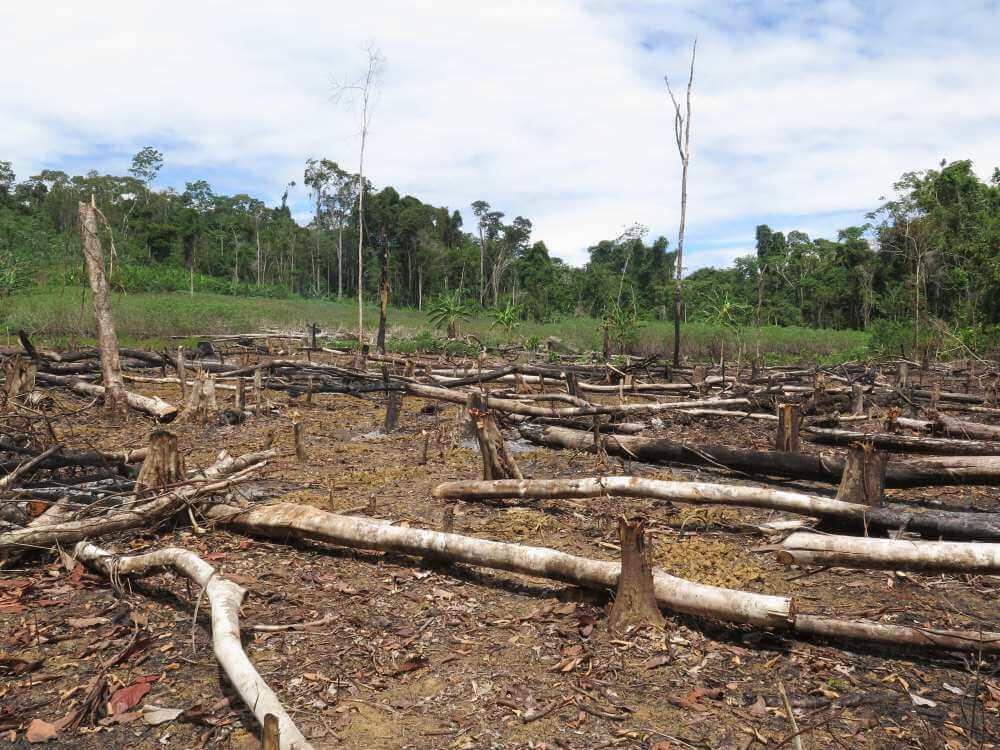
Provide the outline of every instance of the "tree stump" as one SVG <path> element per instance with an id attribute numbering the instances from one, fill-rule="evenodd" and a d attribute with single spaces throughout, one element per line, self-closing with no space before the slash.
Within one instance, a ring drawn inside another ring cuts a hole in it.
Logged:
<path id="1" fill-rule="evenodd" d="M 239 377 L 236 382 L 236 391 L 234 408 L 237 412 L 244 413 L 246 408 L 245 378 Z"/>
<path id="2" fill-rule="evenodd" d="M 509 451 L 492 415 L 488 409 L 486 395 L 474 393 L 469 396 L 468 409 L 470 418 L 476 433 L 483 461 L 483 480 L 506 479 L 523 479 L 523 476 L 512 455 Z"/>
<path id="3" fill-rule="evenodd" d="M 404 377 L 409 378 L 415 378 L 415 362 L 411 359 L 407 359 L 405 363 L 404 372 Z"/>
<path id="4" fill-rule="evenodd" d="M 30 393 L 34 390 L 37 370 L 37 366 L 32 360 L 16 355 L 6 361 L 4 365 L 5 388 L 4 395 L 7 403 L 19 396 Z"/>
<path id="5" fill-rule="evenodd" d="M 254 376 L 252 390 L 254 405 L 254 414 L 260 414 L 264 408 L 263 397 L 263 392 L 262 369 L 259 364 L 254 371 Z"/>
<path id="6" fill-rule="evenodd" d="M 694 366 L 692 373 L 692 383 L 695 387 L 700 397 L 704 397 L 706 392 L 705 375 L 705 365 L 699 364 Z"/>
<path id="7" fill-rule="evenodd" d="M 647 626 L 662 627 L 664 621 L 655 597 L 649 549 L 647 545 L 645 520 L 641 518 L 628 519 L 622 516 L 618 524 L 621 549 L 621 568 L 615 598 L 608 621 L 609 629 L 613 632 L 620 632 L 631 627 Z"/>
<path id="8" fill-rule="evenodd" d="M 301 463 L 307 463 L 307 455 L 304 443 L 304 434 L 305 430 L 301 415 L 296 412 L 292 412 L 293 440 L 296 458 Z"/>
<path id="9" fill-rule="evenodd" d="M 579 388 L 576 373 L 570 371 L 566 373 L 565 378 L 567 386 L 567 391 L 570 396 L 579 397 Z"/>
<path id="10" fill-rule="evenodd" d="M 903 361 L 898 363 L 896 373 L 896 385 L 900 390 L 908 388 L 909 383 L 909 366 L 907 362 Z"/>
<path id="11" fill-rule="evenodd" d="M 400 416 L 403 397 L 403 392 L 396 390 L 390 390 L 386 398 L 384 422 L 384 433 L 389 434 L 393 432 L 397 429 Z"/>
<path id="12" fill-rule="evenodd" d="M 871 441 L 867 440 L 862 443 L 856 443 L 849 449 L 836 499 L 847 502 L 872 506 L 882 506 L 886 467 L 886 453 L 875 450 Z"/>
<path id="13" fill-rule="evenodd" d="M 185 479 L 184 461 L 178 450 L 178 440 L 176 435 L 166 430 L 159 429 L 153 431 L 150 435 L 147 453 L 135 483 L 134 493 L 137 500 L 157 494 L 163 490 L 174 486 Z"/>
<path id="14" fill-rule="evenodd" d="M 186 373 L 184 352 L 183 347 L 178 346 L 174 365 L 177 373 L 180 384 L 181 401 L 186 403 L 188 398 L 187 378 Z"/>
<path id="15" fill-rule="evenodd" d="M 863 386 L 859 383 L 856 382 L 852 384 L 852 414 L 858 416 L 865 414 Z"/>
<path id="16" fill-rule="evenodd" d="M 775 450 L 779 452 L 791 452 L 796 453 L 800 451 L 800 440 L 799 429 L 801 421 L 801 409 L 799 405 L 793 404 L 779 404 L 777 411 L 778 421 L 775 444 Z"/>

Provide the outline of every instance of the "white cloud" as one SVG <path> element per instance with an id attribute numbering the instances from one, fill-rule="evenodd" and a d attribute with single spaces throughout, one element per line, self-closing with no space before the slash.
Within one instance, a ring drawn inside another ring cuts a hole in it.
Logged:
<path id="1" fill-rule="evenodd" d="M 227 187 L 277 197 L 287 179 L 300 178 L 305 158 L 323 155 L 355 168 L 357 119 L 331 101 L 331 81 L 360 72 L 365 41 L 376 42 L 388 60 L 367 162 L 372 180 L 456 209 L 482 197 L 510 215 L 527 215 L 553 251 L 575 263 L 585 259 L 584 247 L 636 221 L 675 239 L 678 168 L 663 72 L 682 85 L 690 38 L 700 37 L 695 86 L 689 219 L 690 267 L 726 261 L 738 246 L 751 246 L 753 225 L 772 216 L 801 217 L 803 227 L 828 227 L 828 216 L 861 218 L 904 170 L 933 166 L 942 158 L 972 158 L 986 175 L 1000 152 L 1000 97 L 992 80 L 1000 59 L 993 37 L 1000 14 L 993 3 L 891 2 L 874 7 L 852 2 L 572 2 L 568 0 L 397 3 L 290 2 L 175 0 L 167 5 L 106 0 L 95 4 L 40 2 L 5 10 L 0 42 L 7 60 L 23 63 L 0 83 L 5 118 L 0 134 L 0 158 L 12 159 L 21 175 L 74 162 L 121 172 L 129 154 L 148 142 L 163 149 L 174 177 L 233 175 Z"/>

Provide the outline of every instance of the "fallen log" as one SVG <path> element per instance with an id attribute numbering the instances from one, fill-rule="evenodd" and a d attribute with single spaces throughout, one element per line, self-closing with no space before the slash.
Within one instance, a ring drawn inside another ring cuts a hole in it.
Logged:
<path id="1" fill-rule="evenodd" d="M 584 407 L 580 406 L 557 408 L 528 405 L 514 400 L 488 397 L 488 409 L 527 416 L 542 417 L 570 417 L 591 416 L 601 414 L 623 414 L 642 413 L 702 407 L 739 406 L 750 406 L 750 401 L 746 399 L 719 399 L 703 401 L 610 405 L 597 404 Z M 454 403 L 465 404 L 466 394 L 448 389 L 416 383 L 407 382 L 403 384 L 408 393 L 415 396 Z"/>
<path id="2" fill-rule="evenodd" d="M 1000 543 L 920 541 L 816 534 L 805 532 L 796 532 L 784 539 L 777 554 L 778 561 L 786 565 L 838 567 L 980 574 L 1000 574 Z"/>
<path id="3" fill-rule="evenodd" d="M 971 440 L 1000 441 L 1000 427 L 986 424 L 960 420 L 938 414 L 934 420 L 921 420 L 899 417 L 895 418 L 895 423 L 900 426 L 915 430 L 934 433 L 939 432 L 956 439 Z"/>
<path id="4" fill-rule="evenodd" d="M 163 422 L 169 422 L 177 415 L 178 409 L 160 398 L 144 396 L 127 390 L 124 391 L 125 399 L 129 407 L 150 415 Z M 39 372 L 36 377 L 38 382 L 64 386 L 76 392 L 93 397 L 102 397 L 106 394 L 104 386 L 79 380 L 75 378 Z"/>
<path id="5" fill-rule="evenodd" d="M 181 548 L 169 548 L 134 556 L 118 556 L 90 543 L 80 541 L 74 548 L 74 557 L 89 566 L 106 574 L 114 583 L 121 574 L 144 574 L 156 568 L 172 568 L 199 586 L 208 600 L 211 610 L 213 651 L 222 670 L 245 704 L 263 727 L 266 715 L 277 717 L 280 733 L 280 749 L 285 750 L 308 750 L 312 747 L 284 709 L 279 700 L 254 667 L 242 647 L 239 622 L 239 608 L 247 592 L 244 588 L 218 575 L 216 569 L 192 552 Z"/>
<path id="6" fill-rule="evenodd" d="M 208 518 L 240 531 L 286 538 L 293 531 L 307 538 L 354 548 L 385 551 L 434 559 L 461 562 L 595 588 L 614 589 L 617 585 L 621 564 L 589 559 L 546 548 L 501 542 L 456 534 L 396 526 L 390 522 L 351 516 L 342 516 L 302 505 L 279 503 L 245 510 L 223 505 L 214 505 L 205 511 Z M 732 622 L 769 626 L 788 626 L 794 610 L 789 598 L 738 591 L 694 583 L 654 569 L 654 589 L 659 605 L 672 610 Z"/>
<path id="7" fill-rule="evenodd" d="M 220 491 L 239 481 L 264 464 L 267 459 L 279 455 L 275 449 L 233 458 L 225 454 L 213 465 L 189 478 L 191 483 L 126 509 L 114 511 L 101 515 L 49 525 L 17 529 L 0 534 L 0 553 L 31 548 L 47 549 L 56 545 L 65 545 L 109 533 L 158 523 L 197 498 Z"/>
<path id="8" fill-rule="evenodd" d="M 824 444 L 845 445 L 864 440 L 870 440 L 875 447 L 894 452 L 910 452 L 943 455 L 992 456 L 1000 455 L 1000 442 L 993 442 L 899 435 L 888 433 L 867 433 L 858 431 L 811 427 L 805 430 L 807 439 L 811 441 Z M 896 422 L 904 426 L 902 418 L 897 418 Z"/>
<path id="9" fill-rule="evenodd" d="M 666 462 L 710 467 L 751 474 L 785 477 L 835 483 L 840 481 L 845 462 L 841 457 L 795 453 L 769 452 L 715 445 L 690 445 L 665 439 L 633 436 L 609 436 L 603 443 L 607 453 L 646 462 Z M 937 457 L 908 462 L 896 461 L 887 465 L 886 487 L 910 487 L 961 484 L 993 485 L 1000 483 L 1000 457 Z M 564 428 L 521 425 L 518 429 L 527 440 L 543 446 L 594 452 L 591 433 Z"/>
<path id="10" fill-rule="evenodd" d="M 448 500 L 581 499 L 620 496 L 698 504 L 743 506 L 777 510 L 798 515 L 834 521 L 861 528 L 905 529 L 927 535 L 957 538 L 1000 539 L 1000 514 L 945 511 L 913 512 L 895 507 L 872 507 L 809 494 L 747 486 L 694 482 L 669 481 L 626 476 L 609 476 L 600 478 L 475 481 L 459 481 L 440 484 L 434 490 L 434 497 Z"/>
<path id="11" fill-rule="evenodd" d="M 208 517 L 233 530 L 287 540 L 290 535 L 354 548 L 387 551 L 424 558 L 460 562 L 555 580 L 589 588 L 610 589 L 617 587 L 621 563 L 594 560 L 553 550 L 447 533 L 395 526 L 390 522 L 335 514 L 307 506 L 283 503 L 246 509 L 217 504 L 205 510 Z M 787 629 L 832 638 L 977 652 L 1000 652 L 1000 633 L 932 630 L 923 628 L 834 619 L 798 613 L 791 598 L 721 588 L 692 582 L 653 570 L 654 592 L 659 606 L 675 611 L 724 621 Z"/>

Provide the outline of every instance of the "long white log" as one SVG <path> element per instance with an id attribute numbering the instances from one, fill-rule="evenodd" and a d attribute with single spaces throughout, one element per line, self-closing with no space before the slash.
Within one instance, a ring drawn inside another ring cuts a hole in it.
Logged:
<path id="1" fill-rule="evenodd" d="M 786 538 L 777 552 L 777 559 L 784 564 L 848 567 L 853 568 L 989 574 L 1000 573 L 1000 544 L 976 542 L 957 542 L 919 541 L 817 534 L 797 531 Z"/>
<path id="2" fill-rule="evenodd" d="M 946 511 L 926 511 L 915 513 L 889 508 L 862 505 L 803 493 L 740 485 L 671 481 L 628 476 L 611 476 L 598 478 L 501 480 L 484 481 L 472 480 L 449 482 L 438 485 L 432 494 L 437 498 L 493 500 L 518 499 L 580 499 L 604 497 L 613 495 L 699 504 L 717 504 L 771 509 L 799 515 L 883 528 L 907 528 L 914 531 L 936 535 L 946 534 L 958 537 L 1000 539 L 1000 515 L 989 513 L 969 513 Z"/>
<path id="3" fill-rule="evenodd" d="M 494 541 L 460 535 L 394 526 L 389 522 L 334 514 L 307 506 L 284 503 L 245 510 L 217 504 L 206 510 L 208 517 L 236 530 L 287 539 L 290 535 L 362 549 L 372 549 L 471 564 L 572 583 L 581 586 L 609 589 L 616 587 L 621 564 L 593 560 L 543 548 Z M 979 652 L 1000 651 L 1000 633 L 934 630 L 925 628 L 836 619 L 797 613 L 792 600 L 788 598 L 733 590 L 693 583 L 656 570 L 654 574 L 654 592 L 660 606 L 681 612 L 732 622 L 793 629 L 797 632 L 832 638 Z"/>
<path id="4" fill-rule="evenodd" d="M 389 522 L 336 514 L 297 504 L 279 503 L 243 511 L 225 506 L 213 506 L 206 511 L 207 516 L 240 530 L 285 537 L 291 530 L 309 538 L 353 548 L 386 551 L 465 563 L 551 579 L 593 588 L 615 589 L 621 563 L 593 560 L 547 548 L 508 543 L 455 534 L 396 526 Z M 692 582 L 654 570 L 654 590 L 660 606 L 679 612 L 733 622 L 787 628 L 795 611 L 789 598 L 727 589 Z"/>
<path id="5" fill-rule="evenodd" d="M 312 747 L 283 708 L 278 698 L 258 673 L 242 648 L 238 612 L 246 592 L 244 588 L 219 576 L 213 567 L 191 551 L 180 548 L 169 548 L 134 556 L 117 556 L 89 542 L 79 542 L 74 549 L 75 558 L 113 578 L 121 574 L 142 574 L 152 569 L 171 567 L 201 587 L 209 602 L 211 609 L 213 650 L 219 664 L 234 688 L 262 726 L 267 715 L 274 715 L 278 720 L 281 750 L 308 750 Z"/>

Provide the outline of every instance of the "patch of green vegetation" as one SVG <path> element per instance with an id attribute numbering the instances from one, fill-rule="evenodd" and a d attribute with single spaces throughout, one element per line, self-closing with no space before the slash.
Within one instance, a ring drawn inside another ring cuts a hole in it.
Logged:
<path id="1" fill-rule="evenodd" d="M 357 304 L 350 300 L 329 301 L 294 297 L 279 299 L 238 297 L 205 293 L 175 293 L 117 293 L 112 297 L 117 328 L 122 344 L 162 348 L 209 335 L 258 332 L 268 328 L 304 330 L 306 323 L 316 323 L 323 329 L 322 338 L 336 348 L 353 348 L 355 340 Z M 0 323 L 10 338 L 20 328 L 52 346 L 64 346 L 72 339 L 81 344 L 94 341 L 96 332 L 89 292 L 78 285 L 37 289 L 8 297 L 0 311 Z M 759 352 L 769 363 L 816 361 L 830 363 L 868 356 L 868 336 L 858 331 L 771 326 L 741 329 L 742 359 Z M 432 333 L 432 324 L 425 313 L 409 308 L 389 308 L 389 350 L 402 353 L 420 353 L 445 349 L 453 355 L 476 354 L 476 343 L 461 338 L 447 343 Z M 563 317 L 546 323 L 522 322 L 517 333 L 536 345 L 550 337 L 559 338 L 567 348 L 580 352 L 600 350 L 602 342 L 601 322 L 591 317 Z M 727 361 L 733 361 L 738 348 L 736 336 L 726 327 L 701 321 L 682 325 L 683 347 L 687 357 L 698 361 L 718 357 L 720 342 L 724 341 Z M 660 355 L 671 350 L 673 335 L 672 321 L 645 321 L 631 346 L 630 353 L 640 356 Z M 507 345 L 510 336 L 484 313 L 465 322 L 463 331 L 490 346 Z M 376 305 L 365 306 L 366 332 L 371 335 L 377 322 Z M 181 342 L 171 336 L 187 337 Z"/>

